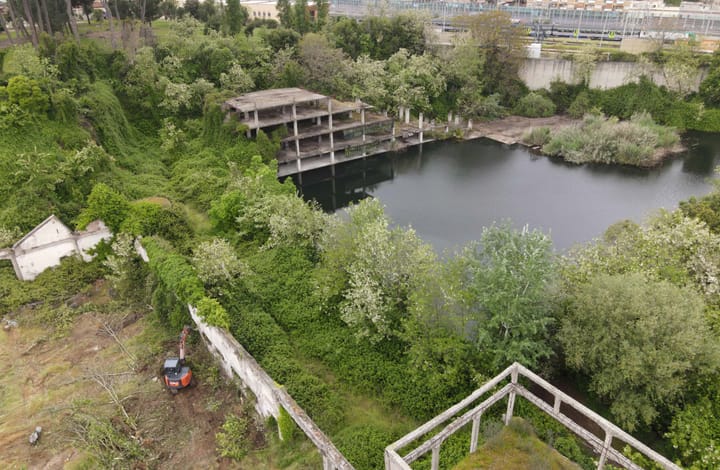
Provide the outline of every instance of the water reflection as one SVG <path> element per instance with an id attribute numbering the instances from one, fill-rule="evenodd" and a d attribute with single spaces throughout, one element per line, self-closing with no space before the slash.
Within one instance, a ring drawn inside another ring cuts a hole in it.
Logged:
<path id="1" fill-rule="evenodd" d="M 377 197 L 385 204 L 387 213 L 399 225 L 412 225 L 423 238 L 440 250 L 464 244 L 479 237 L 483 227 L 509 218 L 518 228 L 526 224 L 550 232 L 556 247 L 563 250 L 601 235 L 610 224 L 625 219 L 640 221 L 657 208 L 675 208 L 680 200 L 708 193 L 712 187 L 708 182 L 720 154 L 720 135 L 692 134 L 687 137 L 688 154 L 667 162 L 659 168 L 650 170 L 606 165 L 572 165 L 559 160 L 533 155 L 526 149 L 483 140 L 468 142 L 444 142 L 425 144 L 422 148 L 355 161 L 333 168 L 303 174 L 303 184 L 299 185 L 305 198 L 317 200 L 326 210 L 333 211 L 369 196 Z"/>

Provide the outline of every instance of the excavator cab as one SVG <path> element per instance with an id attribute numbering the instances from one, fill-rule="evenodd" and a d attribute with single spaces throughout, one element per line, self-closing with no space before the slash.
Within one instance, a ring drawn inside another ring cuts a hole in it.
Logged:
<path id="1" fill-rule="evenodd" d="M 192 372 L 190 368 L 185 365 L 185 341 L 189 332 L 189 327 L 185 326 L 180 337 L 180 357 L 175 357 L 167 358 L 164 363 L 163 370 L 164 379 L 166 387 L 175 395 L 179 390 L 187 387 L 191 384 L 192 378 Z"/>

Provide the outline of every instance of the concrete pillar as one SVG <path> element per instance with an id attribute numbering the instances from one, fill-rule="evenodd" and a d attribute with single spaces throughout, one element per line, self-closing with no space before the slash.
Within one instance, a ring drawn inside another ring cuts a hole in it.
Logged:
<path id="1" fill-rule="evenodd" d="M 332 131 L 333 127 L 332 105 L 332 99 L 328 97 L 328 118 L 329 130 Z M 331 141 L 332 143 L 332 139 L 331 137 Z"/>
<path id="2" fill-rule="evenodd" d="M 422 144 L 424 139 L 423 138 L 423 113 L 419 113 L 419 130 L 420 128 L 419 138 L 420 144 Z"/>
<path id="3" fill-rule="evenodd" d="M 405 108 L 405 123 L 408 124 L 409 124 L 410 120 L 410 108 L 408 107 L 409 108 Z"/>
<path id="4" fill-rule="evenodd" d="M 362 140 L 364 144 L 366 141 L 366 132 L 365 125 L 366 121 L 365 116 L 365 109 L 361 108 L 360 114 L 361 114 L 362 134 Z"/>
<path id="5" fill-rule="evenodd" d="M 447 120 L 448 124 L 451 124 L 452 120 L 452 111 L 449 111 L 448 114 Z"/>
<path id="6" fill-rule="evenodd" d="M 459 125 L 460 123 L 460 117 L 459 115 L 455 115 L 455 125 Z"/>
<path id="7" fill-rule="evenodd" d="M 514 387 L 510 392 L 508 396 L 508 402 L 507 411 L 505 417 L 505 425 L 509 425 L 510 421 L 513 416 L 514 405 L 515 401 L 516 393 Z M 518 376 L 518 371 L 515 367 L 511 373 L 511 382 L 513 385 L 517 384 Z"/>
<path id="8" fill-rule="evenodd" d="M 300 149 L 298 135 L 298 129 L 297 118 L 296 105 L 294 102 L 292 105 L 293 131 L 293 134 L 295 138 L 296 157 L 298 160 L 298 170 L 299 172 L 300 164 L 299 160 L 300 158 Z"/>
<path id="9" fill-rule="evenodd" d="M 399 106 L 398 111 L 398 119 L 401 120 L 403 119 L 404 113 L 404 108 L 403 106 Z"/>
<path id="10" fill-rule="evenodd" d="M 467 126 L 468 130 L 472 130 L 473 126 L 472 119 L 470 119 L 468 120 L 468 124 Z"/>
<path id="11" fill-rule="evenodd" d="M 603 470 L 605 463 L 607 459 L 607 455 L 611 447 L 613 436 L 610 432 L 606 430 L 606 434 L 603 446 L 598 463 L 597 470 Z"/>
<path id="12" fill-rule="evenodd" d="M 439 470 L 439 457 L 440 445 L 436 445 L 438 446 L 432 448 L 431 469 L 432 470 Z"/>
<path id="13" fill-rule="evenodd" d="M 395 123 L 394 119 L 392 123 L 391 134 L 391 143 L 393 143 L 394 145 L 395 139 Z"/>
<path id="14" fill-rule="evenodd" d="M 472 421 L 472 426 L 470 446 L 470 453 L 476 452 L 478 443 L 480 422 L 481 416 L 480 412 Z"/>
<path id="15" fill-rule="evenodd" d="M 259 118 L 258 111 L 256 108 L 254 111 L 254 121 L 256 128 L 259 128 Z"/>

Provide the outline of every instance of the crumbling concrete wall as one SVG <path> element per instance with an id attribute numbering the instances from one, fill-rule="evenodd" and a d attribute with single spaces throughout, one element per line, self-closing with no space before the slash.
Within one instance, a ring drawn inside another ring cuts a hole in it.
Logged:
<path id="1" fill-rule="evenodd" d="M 47 268 L 59 265 L 62 258 L 78 254 L 86 261 L 90 261 L 93 256 L 88 252 L 102 240 L 112 239 L 112 232 L 100 221 L 92 222 L 85 231 L 73 232 L 55 216 L 51 215 L 10 248 L 0 252 L 0 259 L 9 259 L 12 263 L 17 277 L 21 280 L 32 280 Z"/>
<path id="2" fill-rule="evenodd" d="M 257 362 L 231 334 L 223 329 L 209 325 L 199 316 L 195 307 L 188 305 L 189 311 L 209 350 L 219 361 L 224 371 L 230 376 L 238 376 L 242 382 L 256 397 L 256 409 L 261 416 L 278 418 L 281 406 L 315 445 L 323 458 L 323 470 L 353 470 L 352 466 L 338 450 L 330 440 L 288 393 L 285 389 L 275 383 L 272 379 Z M 148 258 L 143 249 L 138 251 L 143 259 Z"/>

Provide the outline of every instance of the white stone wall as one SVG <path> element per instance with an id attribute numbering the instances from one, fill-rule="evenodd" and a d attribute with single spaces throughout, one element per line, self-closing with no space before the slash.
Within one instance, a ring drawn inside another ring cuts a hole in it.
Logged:
<path id="1" fill-rule="evenodd" d="M 42 226 L 25 238 L 16 246 L 13 247 L 17 250 L 28 250 L 40 246 L 48 244 L 71 237 L 72 233 L 61 221 L 53 217 L 51 217 L 44 222 Z"/>
<path id="2" fill-rule="evenodd" d="M 84 261 L 88 262 L 94 257 L 88 253 L 88 252 L 94 248 L 101 240 L 110 240 L 113 236 L 109 229 L 105 227 L 100 231 L 92 233 L 79 235 L 77 239 L 77 246 Z"/>
<path id="3" fill-rule="evenodd" d="M 245 386 L 251 390 L 257 399 L 256 408 L 259 414 L 264 417 L 278 417 L 280 407 L 275 394 L 278 387 L 270 377 L 247 351 L 225 330 L 207 325 L 199 316 L 195 307 L 188 305 L 189 311 L 198 329 L 209 343 L 208 347 L 220 360 L 221 365 L 228 376 L 238 376 Z"/>
<path id="4" fill-rule="evenodd" d="M 57 266 L 63 257 L 71 256 L 76 253 L 76 247 L 74 238 L 49 244 L 41 247 L 35 248 L 22 252 L 17 252 L 15 258 L 18 269 L 22 272 L 22 280 L 34 280 L 41 272 L 50 267 Z"/>
<path id="5" fill-rule="evenodd" d="M 17 277 L 22 280 L 33 280 L 45 269 L 58 265 L 63 257 L 79 254 L 86 263 L 93 258 L 88 252 L 102 240 L 108 240 L 112 238 L 112 232 L 100 221 L 93 221 L 86 232 L 74 233 L 56 217 L 53 214 L 10 248 L 2 251 L 0 258 L 11 260 Z"/>

